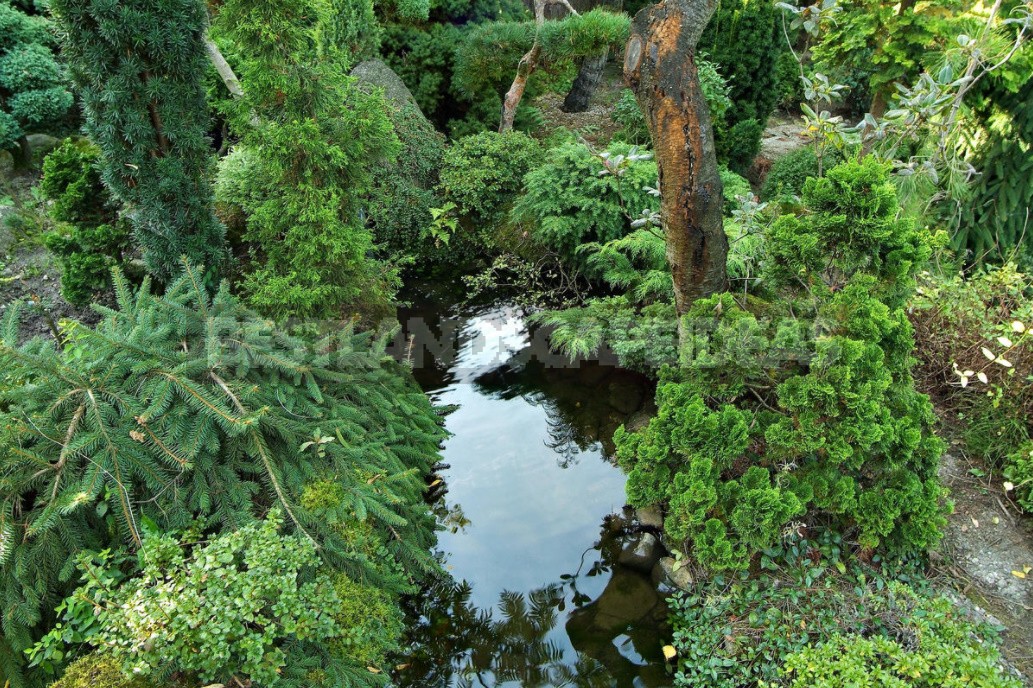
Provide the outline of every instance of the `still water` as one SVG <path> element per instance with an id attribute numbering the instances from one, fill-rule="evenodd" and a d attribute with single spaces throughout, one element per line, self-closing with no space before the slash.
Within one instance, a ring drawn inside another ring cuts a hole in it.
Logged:
<path id="1" fill-rule="evenodd" d="M 437 547 L 451 580 L 443 581 L 413 602 L 417 623 L 411 635 L 407 667 L 397 675 L 397 683 L 407 688 L 483 687 L 525 688 L 573 686 L 619 688 L 656 688 L 672 685 L 660 654 L 665 633 L 665 607 L 649 574 L 618 565 L 622 534 L 625 477 L 612 460 L 612 430 L 636 415 L 652 396 L 641 377 L 596 363 L 563 368 L 563 359 L 537 360 L 548 356 L 516 307 L 498 306 L 443 314 L 418 307 L 403 315 L 408 342 L 406 353 L 422 386 L 437 404 L 454 408 L 445 421 L 449 432 L 440 475 L 448 492 L 435 504 L 444 528 Z"/>

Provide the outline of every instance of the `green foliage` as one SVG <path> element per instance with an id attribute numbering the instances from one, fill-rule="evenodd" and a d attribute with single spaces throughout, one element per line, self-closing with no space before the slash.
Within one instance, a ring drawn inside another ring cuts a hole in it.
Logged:
<path id="1" fill-rule="evenodd" d="M 638 145 L 648 145 L 650 141 L 650 134 L 647 123 L 635 96 L 634 91 L 626 88 L 621 91 L 620 95 L 611 112 L 612 120 L 623 128 L 619 133 L 620 138 L 630 143 Z"/>
<path id="2" fill-rule="evenodd" d="M 67 87 L 67 78 L 52 49 L 54 44 L 54 32 L 50 21 L 44 17 L 26 14 L 12 4 L 10 0 L 0 0 L 0 150 L 14 148 L 25 134 L 32 132 L 51 131 L 58 127 L 72 108 L 73 98 Z"/>
<path id="3" fill-rule="evenodd" d="M 70 665 L 60 680 L 52 684 L 49 688 L 155 688 L 152 682 L 142 677 L 131 677 L 124 674 L 117 662 L 108 656 L 97 653 L 93 653 L 82 658 Z"/>
<path id="4" fill-rule="evenodd" d="M 1029 211 L 1033 206 L 1033 186 L 1025 182 L 1033 173 L 1033 110 L 1028 106 L 1033 98 L 1033 80 L 1014 94 L 995 88 L 991 112 L 983 139 L 970 162 L 981 172 L 961 209 L 960 225 L 953 238 L 955 248 L 966 253 L 971 261 L 1011 259 L 1020 251 L 1029 255 L 1027 235 Z"/>
<path id="5" fill-rule="evenodd" d="M 772 165 L 762 185 L 760 196 L 763 201 L 774 201 L 801 195 L 806 179 L 820 177 L 817 156 L 812 146 L 804 146 L 777 159 Z"/>
<path id="6" fill-rule="evenodd" d="M 347 62 L 337 56 L 340 47 L 325 42 L 335 19 L 330 4 L 309 0 L 286 3 L 273 11 L 237 0 L 223 3 L 216 23 L 243 56 L 239 77 L 247 86 L 244 97 L 231 103 L 231 122 L 251 154 L 252 181 L 248 196 L 258 201 L 248 215 L 243 237 L 252 251 L 252 262 L 241 287 L 254 307 L 275 317 L 330 317 L 357 312 L 372 317 L 383 316 L 393 295 L 395 276 L 390 269 L 370 257 L 373 247 L 372 236 L 359 214 L 361 199 L 372 188 L 374 163 L 394 157 L 398 146 L 382 97 L 363 92 L 345 70 Z"/>
<path id="7" fill-rule="evenodd" d="M 1033 443 L 1028 442 L 1006 458 L 1004 476 L 1014 487 L 1018 504 L 1026 513 L 1033 513 Z"/>
<path id="8" fill-rule="evenodd" d="M 830 76 L 837 83 L 866 82 L 864 90 L 881 99 L 884 106 L 894 92 L 893 83 L 912 83 L 924 69 L 934 71 L 945 47 L 963 32 L 962 14 L 974 4 L 969 0 L 943 0 L 931 9 L 914 2 L 899 7 L 874 0 L 844 0 L 838 3 L 840 11 L 822 34 L 820 42 L 814 47 L 813 56 L 817 69 Z"/>
<path id="9" fill-rule="evenodd" d="M 312 648 L 340 638 L 344 629 L 337 625 L 334 612 L 341 604 L 330 576 L 318 573 L 319 558 L 314 542 L 301 535 L 281 535 L 282 516 L 275 510 L 262 522 L 201 542 L 193 542 L 195 536 L 147 535 L 139 552 L 139 573 L 110 588 L 94 569 L 111 566 L 110 558 L 103 555 L 83 566 L 83 584 L 74 595 L 93 600 L 97 627 L 88 641 L 121 665 L 125 674 L 160 677 L 179 672 L 195 673 L 204 683 L 246 678 L 261 686 L 283 685 L 281 674 L 304 672 L 307 656 L 314 653 Z"/>
<path id="10" fill-rule="evenodd" d="M 739 197 L 753 198 L 754 194 L 751 185 L 747 179 L 725 167 L 720 167 L 719 172 L 722 183 L 724 199 L 723 210 L 724 217 L 729 217 L 739 206 Z"/>
<path id="11" fill-rule="evenodd" d="M 629 35 L 630 20 L 628 16 L 597 8 L 585 13 L 545 22 L 540 28 L 532 21 L 499 21 L 480 24 L 467 33 L 457 49 L 454 76 L 455 83 L 461 91 L 471 97 L 486 91 L 500 94 L 506 90 L 513 78 L 521 58 L 536 43 L 541 47 L 537 67 L 531 73 L 525 97 L 530 99 L 549 88 L 549 71 L 553 71 L 582 59 L 599 55 L 606 50 L 622 48 Z"/>
<path id="12" fill-rule="evenodd" d="M 214 163 L 206 136 L 208 115 L 203 82 L 207 61 L 203 40 L 207 24 L 206 6 L 202 0 L 137 0 L 113 4 L 103 0 L 86 2 L 55 0 L 51 5 L 64 33 L 63 55 L 68 60 L 87 114 L 86 131 L 101 151 L 102 176 L 113 196 L 126 206 L 149 271 L 159 282 L 169 282 L 181 267 L 181 256 L 209 269 L 208 281 L 213 284 L 226 263 L 225 230 L 213 213 L 210 181 Z"/>
<path id="13" fill-rule="evenodd" d="M 717 688 L 743 688 L 755 686 L 932 686 L 949 685 L 1018 686 L 1001 669 L 994 628 L 968 621 L 951 600 L 932 595 L 919 580 L 914 589 L 899 581 L 915 581 L 913 566 L 894 570 L 876 558 L 869 567 L 845 557 L 843 537 L 822 532 L 812 539 L 792 537 L 785 545 L 765 551 L 761 558 L 761 575 L 714 579 L 700 584 L 690 593 L 675 598 L 672 605 L 673 644 L 678 651 L 676 686 L 713 686 Z M 890 655 L 906 659 L 899 668 L 908 668 L 910 675 L 891 678 L 878 673 L 878 663 L 867 665 L 862 645 L 892 649 Z M 843 647 L 844 637 L 853 648 Z"/>
<path id="14" fill-rule="evenodd" d="M 407 103 L 403 108 L 390 110 L 393 125 L 402 147 L 396 162 L 382 166 L 375 174 L 375 185 L 370 195 L 367 208 L 374 237 L 377 243 L 399 255 L 432 258 L 432 244 L 425 236 L 426 227 L 431 223 L 431 209 L 441 206 L 442 202 L 435 190 L 446 147 L 443 138 L 423 116 L 415 104 Z"/>
<path id="15" fill-rule="evenodd" d="M 922 599 L 902 587 L 891 587 L 886 600 L 876 597 L 876 614 L 894 615 L 896 623 L 884 634 L 872 636 L 837 634 L 818 645 L 804 648 L 786 658 L 785 670 L 790 688 L 836 688 L 846 685 L 875 684 L 889 688 L 1020 688 L 1023 684 L 1018 678 L 1003 674 L 998 650 L 977 633 L 971 623 L 962 618 L 952 602 L 946 598 Z"/>
<path id="16" fill-rule="evenodd" d="M 401 24 L 388 25 L 385 29 L 383 51 L 385 60 L 411 91 L 421 110 L 441 129 L 447 129 L 450 121 L 463 119 L 474 105 L 470 99 L 453 86 L 455 51 L 441 46 L 455 46 L 461 42 L 466 29 L 446 23 L 435 23 L 424 27 Z M 492 93 L 487 95 L 497 100 L 497 94 Z M 496 110 L 500 103 L 495 102 Z"/>
<path id="17" fill-rule="evenodd" d="M 283 511 L 289 533 L 318 543 L 321 559 L 335 571 L 393 594 L 412 590 L 412 581 L 435 566 L 428 554 L 433 535 L 421 477 L 436 459 L 442 428 L 426 397 L 382 353 L 383 343 L 339 331 L 318 341 L 289 336 L 247 309 L 224 287 L 211 298 L 189 266 L 160 298 L 144 287 L 134 296 L 118 274 L 115 281 L 118 311 L 97 307 L 104 319 L 94 328 L 71 323 L 62 347 L 37 339 L 18 346 L 18 307 L 9 308 L 0 356 L 5 373 L 0 424 L 10 455 L 0 479 L 0 570 L 3 574 L 4 642 L 16 652 L 29 647 L 53 621 L 49 611 L 69 592 L 66 582 L 78 552 L 142 543 L 141 527 L 148 519 L 165 531 L 190 527 L 199 519 L 213 530 L 234 531 L 252 524 L 272 507 Z M 322 480 L 340 484 L 340 502 L 321 509 L 307 509 L 302 498 L 309 485 Z M 375 558 L 363 553 L 338 527 L 344 523 L 368 523 L 376 539 Z M 14 669 L 4 668 L 15 688 L 28 685 Z"/>
<path id="18" fill-rule="evenodd" d="M 673 303 L 665 302 L 652 303 L 640 308 L 627 296 L 590 299 L 584 306 L 555 311 L 545 311 L 534 316 L 535 322 L 553 328 L 550 338 L 551 345 L 573 359 L 597 353 L 605 346 L 616 355 L 621 367 L 651 375 L 661 366 L 677 360 L 677 336 Z M 669 273 L 657 271 L 657 280 L 666 279 L 668 293 L 671 289 Z M 633 239 L 635 235 L 629 235 L 626 240 Z"/>
<path id="19" fill-rule="evenodd" d="M 526 191 L 514 204 L 511 217 L 514 221 L 526 224 L 539 242 L 560 254 L 564 260 L 573 264 L 580 247 L 587 243 L 603 244 L 621 238 L 630 231 L 631 213 L 636 216 L 644 210 L 659 212 L 659 199 L 645 191 L 657 183 L 657 166 L 651 159 L 634 160 L 619 174 L 607 174 L 604 159 L 582 142 L 569 141 L 544 153 L 545 162 L 527 174 L 523 184 Z M 634 148 L 626 144 L 614 143 L 604 155 L 608 157 L 625 156 L 636 153 Z"/>
<path id="20" fill-rule="evenodd" d="M 944 520 L 943 491 L 936 478 L 936 465 L 944 444 L 930 433 L 934 418 L 929 400 L 915 391 L 911 374 L 914 334 L 903 309 L 915 288 L 915 274 L 930 254 L 930 237 L 907 218 L 897 218 L 897 200 L 885 167 L 870 160 L 838 166 L 824 179 L 808 181 L 804 188 L 805 214 L 781 216 L 766 233 L 764 280 L 788 305 L 722 295 L 696 302 L 685 320 L 680 369 L 664 372 L 657 394 L 658 414 L 642 432 L 616 434 L 619 462 L 629 472 L 627 494 L 632 505 L 668 504 L 665 531 L 676 541 L 686 541 L 698 563 L 715 570 L 746 568 L 759 551 L 774 545 L 793 519 L 828 521 L 855 535 L 862 548 L 917 552 L 937 543 Z"/>
<path id="21" fill-rule="evenodd" d="M 44 245 L 58 257 L 61 267 L 62 296 L 72 304 L 85 305 L 97 292 L 111 288 L 111 267 L 121 264 L 130 247 L 128 227 L 118 218 L 113 201 L 102 183 L 98 169 L 100 151 L 87 142 L 68 139 L 44 159 L 40 189 L 53 204 L 50 209 L 51 217 L 60 224 L 57 229 L 44 236 Z"/>
<path id="22" fill-rule="evenodd" d="M 498 218 L 511 198 L 522 190 L 524 176 L 539 163 L 543 155 L 540 144 L 522 132 L 508 132 L 504 134 L 493 132 L 483 132 L 458 139 L 444 154 L 440 175 L 440 191 L 445 199 L 455 203 L 460 213 L 488 222 Z"/>
<path id="23" fill-rule="evenodd" d="M 728 84 L 731 103 L 725 127 L 715 128 L 717 147 L 720 159 L 735 171 L 740 173 L 749 167 L 758 152 L 763 129 L 778 100 L 777 62 L 784 43 L 778 13 L 772 0 L 730 0 L 720 3 L 699 43 L 699 51 L 717 65 L 717 70 Z"/>

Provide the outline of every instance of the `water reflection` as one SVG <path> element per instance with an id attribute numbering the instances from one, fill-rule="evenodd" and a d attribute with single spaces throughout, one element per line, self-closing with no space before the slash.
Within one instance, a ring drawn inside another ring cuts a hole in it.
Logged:
<path id="1" fill-rule="evenodd" d="M 657 688 L 669 685 L 660 649 L 664 632 L 664 607 L 648 575 L 617 564 L 622 533 L 606 515 L 619 512 L 624 502 L 624 475 L 613 465 L 610 438 L 616 426 L 631 419 L 652 396 L 637 376 L 593 363 L 578 369 L 563 368 L 528 355 L 532 339 L 518 310 L 506 307 L 449 315 L 420 307 L 404 314 L 406 354 L 413 363 L 417 378 L 437 403 L 455 408 L 445 421 L 452 435 L 444 449 L 446 496 L 437 506 L 444 529 L 439 535 L 439 550 L 451 579 L 440 581 L 411 604 L 416 618 L 405 668 L 396 678 L 398 685 L 415 688 L 595 686 L 611 688 Z M 417 342 L 417 336 L 430 337 L 432 347 Z"/>

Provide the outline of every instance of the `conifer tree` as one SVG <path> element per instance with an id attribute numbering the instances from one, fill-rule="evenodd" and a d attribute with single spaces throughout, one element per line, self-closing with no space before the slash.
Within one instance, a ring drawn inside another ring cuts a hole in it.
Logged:
<path id="1" fill-rule="evenodd" d="M 220 8 L 216 26 L 235 46 L 242 59 L 239 71 L 245 96 L 232 104 L 231 120 L 252 160 L 246 238 L 253 252 L 252 270 L 242 285 L 252 305 L 273 316 L 329 317 L 342 315 L 345 309 L 381 316 L 393 295 L 395 275 L 385 266 L 372 258 L 373 239 L 361 216 L 360 198 L 371 188 L 374 163 L 394 155 L 399 147 L 382 97 L 362 92 L 348 73 L 347 46 L 335 45 L 329 39 L 340 36 L 330 3 L 308 0 L 262 3 L 228 0 Z"/>
<path id="2" fill-rule="evenodd" d="M 0 396 L 0 431 L 6 454 L 0 477 L 0 592 L 3 628 L 0 669 L 14 688 L 35 685 L 22 671 L 20 655 L 54 622 L 52 610 L 68 592 L 76 557 L 82 550 L 140 546 L 145 521 L 166 531 L 198 524 L 210 531 L 234 530 L 255 522 L 270 509 L 281 509 L 287 530 L 315 543 L 324 564 L 341 574 L 397 595 L 434 566 L 429 554 L 434 526 L 423 500 L 424 476 L 435 459 L 443 429 L 426 396 L 383 355 L 383 343 L 345 331 L 319 341 L 290 337 L 242 306 L 225 285 L 212 298 L 190 264 L 159 298 L 146 284 L 134 295 L 120 274 L 114 274 L 118 309 L 96 308 L 104 317 L 95 328 L 73 323 L 66 330 L 62 348 L 39 338 L 18 346 L 18 308 L 11 308 L 4 326 L 0 362 L 6 375 Z"/>
<path id="3" fill-rule="evenodd" d="M 159 282 L 168 282 L 179 270 L 181 256 L 208 267 L 212 277 L 218 274 L 226 261 L 224 229 L 214 215 L 210 180 L 214 162 L 206 135 L 208 121 L 203 80 L 207 64 L 204 42 L 207 20 L 204 0 L 132 0 L 114 3 L 101 0 L 55 0 L 51 6 L 64 32 L 64 52 L 83 99 L 87 134 L 101 148 L 104 181 L 127 209 L 149 270 Z"/>

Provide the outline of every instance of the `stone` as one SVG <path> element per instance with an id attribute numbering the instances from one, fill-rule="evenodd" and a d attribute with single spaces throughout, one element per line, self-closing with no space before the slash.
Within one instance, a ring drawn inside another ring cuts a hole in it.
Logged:
<path id="1" fill-rule="evenodd" d="M 41 163 L 45 156 L 60 145 L 61 139 L 45 134 L 30 134 L 26 137 L 32 156 L 35 163 Z"/>
<path id="2" fill-rule="evenodd" d="M 631 415 L 641 408 L 645 395 L 641 386 L 633 383 L 625 382 L 612 382 L 608 385 L 609 389 L 609 402 L 610 406 L 620 413 L 626 415 Z"/>
<path id="3" fill-rule="evenodd" d="M 14 157 L 10 151 L 0 150 L 0 184 L 9 182 L 15 176 L 15 164 Z"/>
<path id="4" fill-rule="evenodd" d="M 385 99 L 400 111 L 407 106 L 418 106 L 414 97 L 404 83 L 388 65 L 379 59 L 372 59 L 361 62 L 352 69 L 351 75 L 358 80 L 360 88 L 368 92 L 373 87 L 382 88 Z"/>
<path id="5" fill-rule="evenodd" d="M 672 557 L 663 557 L 657 563 L 653 570 L 653 578 L 661 587 L 688 592 L 692 590 L 694 581 L 692 574 L 687 566 L 677 567 L 677 561 Z"/>
<path id="6" fill-rule="evenodd" d="M 635 516 L 640 526 L 662 530 L 663 526 L 663 515 L 659 505 L 652 505 L 636 509 Z"/>
<path id="7" fill-rule="evenodd" d="M 636 534 L 628 540 L 618 558 L 620 564 L 646 573 L 650 572 L 660 559 L 661 555 L 661 546 L 658 538 L 652 533 L 645 532 Z"/>

